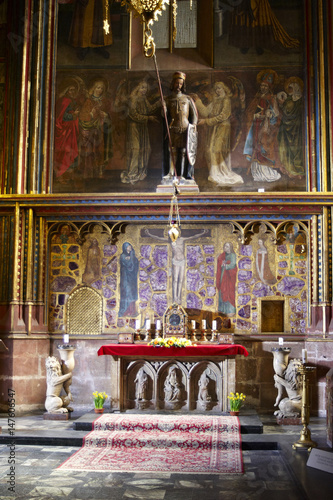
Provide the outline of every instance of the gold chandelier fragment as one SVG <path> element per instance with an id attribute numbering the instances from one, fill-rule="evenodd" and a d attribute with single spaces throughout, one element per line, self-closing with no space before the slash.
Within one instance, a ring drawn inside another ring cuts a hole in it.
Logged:
<path id="1" fill-rule="evenodd" d="M 176 27 L 177 7 L 177 0 L 122 0 L 122 5 L 126 6 L 129 11 L 133 11 L 135 16 L 140 18 L 141 23 L 145 25 L 145 29 L 144 34 L 145 38 L 143 47 L 145 56 L 150 57 L 154 56 L 156 47 L 153 38 L 151 26 L 153 22 L 158 20 L 158 16 L 162 15 L 162 11 L 166 9 L 166 5 L 171 3 L 173 14 L 173 40 L 175 40 L 177 31 Z M 190 7 L 192 10 L 192 0 L 190 0 Z"/>
<path id="2" fill-rule="evenodd" d="M 174 193 L 171 199 L 169 217 L 169 227 L 168 234 L 170 238 L 171 242 L 176 242 L 181 233 L 180 222 L 179 209 L 177 196 L 178 192 L 177 185 L 178 187 L 178 180 L 176 177 L 173 179 Z"/>

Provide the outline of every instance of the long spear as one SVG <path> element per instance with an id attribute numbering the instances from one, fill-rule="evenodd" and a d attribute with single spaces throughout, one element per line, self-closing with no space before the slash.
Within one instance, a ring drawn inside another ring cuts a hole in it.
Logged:
<path id="1" fill-rule="evenodd" d="M 167 133 L 171 162 L 171 172 L 172 176 L 175 176 L 175 165 L 171 139 L 169 126 L 167 117 L 167 113 L 163 94 L 159 73 L 155 51 L 154 52 L 153 56 L 156 72 L 160 95 L 163 111 Z"/>

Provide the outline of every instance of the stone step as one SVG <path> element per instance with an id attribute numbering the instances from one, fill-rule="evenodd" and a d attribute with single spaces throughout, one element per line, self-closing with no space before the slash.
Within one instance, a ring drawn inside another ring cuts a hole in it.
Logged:
<path id="1" fill-rule="evenodd" d="M 87 433 L 83 431 L 76 431 L 69 436 L 57 436 L 49 434 L 45 432 L 39 432 L 35 430 L 23 435 L 17 434 L 14 438 L 4 434 L 0 435 L 0 445 L 6 445 L 15 442 L 15 446 L 23 445 L 34 446 L 57 446 L 76 447 L 80 448 L 83 444 L 83 440 Z M 275 450 L 279 449 L 279 445 L 277 441 L 274 440 L 274 436 L 254 435 L 242 435 L 242 450 Z"/>
<path id="2" fill-rule="evenodd" d="M 16 445 L 47 446 L 62 446 L 81 447 L 85 436 L 92 430 L 93 421 L 99 417 L 92 411 L 80 415 L 72 414 L 72 420 L 63 421 L 46 419 L 40 414 L 37 420 L 30 417 L 23 425 L 18 418 L 14 437 L 9 435 L 5 426 L 3 426 L 3 434 L 0 435 L 0 444 L 11 444 L 14 440 Z M 257 414 L 251 411 L 242 413 L 239 417 L 241 428 L 243 450 L 273 450 L 277 449 L 277 443 L 272 435 L 265 436 L 263 433 L 264 426 Z M 169 412 L 161 412 L 161 414 L 165 414 Z"/>
<path id="3" fill-rule="evenodd" d="M 241 427 L 241 434 L 263 434 L 263 425 L 260 419 L 256 413 L 252 412 L 253 413 L 248 412 L 240 415 L 239 419 Z M 89 412 L 76 419 L 73 423 L 73 429 L 77 431 L 84 431 L 88 432 L 92 430 L 92 424 L 94 420 L 99 417 L 93 412 Z M 171 413 L 165 412 L 160 412 L 160 414 L 169 414 Z M 152 414 L 156 415 L 156 411 Z M 191 412 L 191 416 L 195 413 Z M 131 412 L 126 412 L 127 414 Z M 108 412 L 103 413 L 107 414 Z"/>

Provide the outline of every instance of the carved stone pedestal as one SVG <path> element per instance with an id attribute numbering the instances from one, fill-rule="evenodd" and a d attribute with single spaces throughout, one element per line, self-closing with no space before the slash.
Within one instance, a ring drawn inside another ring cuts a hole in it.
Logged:
<path id="1" fill-rule="evenodd" d="M 46 420 L 51 420 L 62 421 L 69 420 L 71 415 L 71 412 L 63 413 L 53 413 L 45 412 L 43 415 L 43 419 Z"/>
<path id="2" fill-rule="evenodd" d="M 302 422 L 300 417 L 288 418 L 278 418 L 277 416 L 276 421 L 278 425 L 301 425 Z"/>

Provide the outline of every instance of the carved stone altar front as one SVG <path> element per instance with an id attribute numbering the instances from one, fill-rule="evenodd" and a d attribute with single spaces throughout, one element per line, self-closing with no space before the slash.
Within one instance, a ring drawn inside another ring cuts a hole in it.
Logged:
<path id="1" fill-rule="evenodd" d="M 196 358 L 161 358 L 157 356 L 152 359 L 135 359 L 131 357 L 119 357 L 113 356 L 111 364 L 111 410 L 143 410 L 156 411 L 161 410 L 182 411 L 219 412 L 228 411 L 228 403 L 227 396 L 229 392 L 235 390 L 235 358 L 230 356 L 200 359 Z"/>

